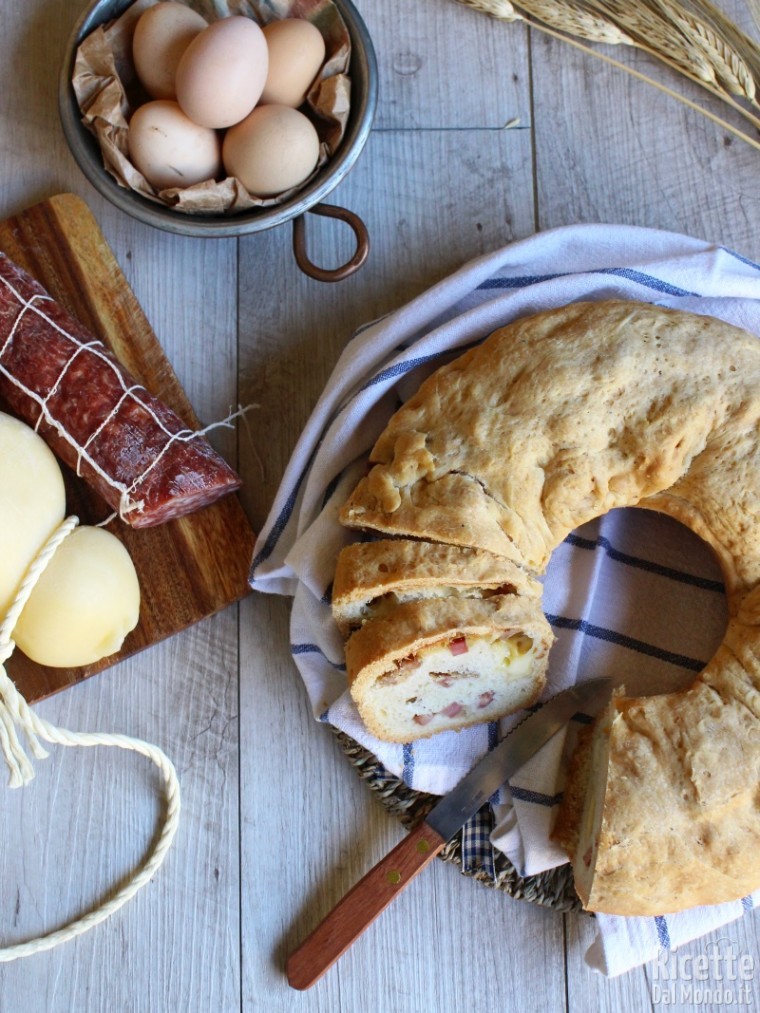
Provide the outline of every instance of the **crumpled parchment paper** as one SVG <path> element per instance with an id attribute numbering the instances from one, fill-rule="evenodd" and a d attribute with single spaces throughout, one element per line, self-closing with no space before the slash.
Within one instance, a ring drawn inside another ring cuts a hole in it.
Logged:
<path id="1" fill-rule="evenodd" d="M 326 59 L 308 94 L 304 110 L 313 121 L 320 139 L 320 156 L 314 172 L 301 184 L 272 198 L 263 199 L 250 194 L 235 177 L 205 181 L 186 188 L 173 188 L 157 191 L 130 161 L 128 150 L 129 118 L 138 105 L 150 100 L 136 77 L 131 56 L 132 37 L 137 20 L 157 0 L 136 0 L 120 17 L 97 28 L 82 41 L 76 53 L 72 83 L 82 115 L 82 123 L 98 140 L 105 168 L 121 185 L 151 200 L 190 214 L 230 214 L 259 206 L 265 207 L 279 204 L 297 192 L 325 165 L 337 148 L 344 133 L 350 109 L 350 79 L 348 74 L 351 52 L 350 37 L 342 17 L 332 0 L 191 0 L 186 4 L 210 21 L 233 15 L 250 16 L 261 25 L 287 17 L 301 17 L 313 22 L 323 35 L 326 45 Z"/>

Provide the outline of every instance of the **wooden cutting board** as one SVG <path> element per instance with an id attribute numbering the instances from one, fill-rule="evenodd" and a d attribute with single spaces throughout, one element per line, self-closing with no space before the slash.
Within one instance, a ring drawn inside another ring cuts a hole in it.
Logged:
<path id="1" fill-rule="evenodd" d="M 136 531 L 116 520 L 107 527 L 123 541 L 135 565 L 142 588 L 139 626 L 128 636 L 120 652 L 96 664 L 80 668 L 58 669 L 36 665 L 16 650 L 5 667 L 28 702 L 46 697 L 118 662 L 220 610 L 248 593 L 248 571 L 255 537 L 237 497 L 233 494 L 190 516 L 151 529 Z M 0 223 L 0 249 L 41 283 L 68 310 L 113 351 L 120 361 L 145 387 L 169 405 L 191 429 L 200 426 L 174 372 L 87 205 L 75 195 L 64 194 L 42 202 Z M 61 466 L 66 481 L 68 514 L 76 514 L 82 524 L 98 523 L 111 512 L 104 502 L 67 468 Z"/>

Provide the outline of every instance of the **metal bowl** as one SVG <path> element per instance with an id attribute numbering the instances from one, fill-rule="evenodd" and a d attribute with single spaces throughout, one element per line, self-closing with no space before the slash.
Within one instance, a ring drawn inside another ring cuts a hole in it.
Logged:
<path id="1" fill-rule="evenodd" d="M 342 180 L 357 160 L 369 136 L 377 102 L 378 76 L 374 48 L 366 27 L 351 0 L 333 0 L 347 27 L 352 49 L 349 73 L 351 80 L 351 107 L 344 135 L 336 152 L 309 183 L 296 194 L 276 206 L 262 207 L 227 215 L 192 215 L 153 202 L 119 184 L 105 169 L 97 140 L 82 124 L 80 111 L 71 83 L 76 52 L 81 41 L 97 27 L 120 16 L 134 0 L 95 0 L 79 19 L 68 41 L 59 80 L 59 110 L 64 133 L 75 160 L 86 177 L 103 196 L 127 214 L 151 226 L 180 235 L 209 238 L 248 235 L 293 221 L 293 245 L 297 264 L 309 275 L 323 281 L 340 280 L 359 268 L 368 254 L 369 240 L 365 225 L 356 214 L 338 206 L 323 203 L 324 199 Z M 332 270 L 323 269 L 312 263 L 306 253 L 304 215 L 307 211 L 344 220 L 353 230 L 356 240 L 356 251 L 348 262 Z"/>

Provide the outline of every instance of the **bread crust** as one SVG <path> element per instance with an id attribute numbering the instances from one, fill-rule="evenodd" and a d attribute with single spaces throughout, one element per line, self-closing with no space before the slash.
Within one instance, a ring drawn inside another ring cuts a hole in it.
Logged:
<path id="1" fill-rule="evenodd" d="M 735 899 L 760 887 L 760 513 L 760 344 L 755 336 L 713 318 L 618 300 L 572 305 L 514 322 L 432 375 L 390 421 L 371 452 L 372 468 L 343 507 L 341 519 L 346 526 L 490 550 L 537 574 L 543 573 L 553 550 L 573 529 L 613 508 L 635 505 L 664 512 L 690 527 L 715 550 L 724 572 L 730 619 L 724 642 L 688 691 L 641 699 L 614 698 L 605 750 L 606 778 L 579 760 L 572 769 L 561 835 L 572 855 L 586 908 L 610 913 L 653 915 Z M 579 798 L 585 794 L 600 808 L 593 867 L 587 876 L 578 865 L 584 856 Z"/>
<path id="2" fill-rule="evenodd" d="M 468 594 L 481 596 L 502 589 L 502 593 L 517 593 L 533 599 L 540 598 L 542 587 L 537 580 L 511 561 L 484 550 L 400 538 L 354 543 L 347 546 L 338 555 L 332 594 L 332 612 L 345 637 L 353 626 L 361 625 L 361 614 L 368 612 L 370 604 L 385 595 Z"/>
<path id="3" fill-rule="evenodd" d="M 417 653 L 437 641 L 462 636 L 486 636 L 494 632 L 505 634 L 524 633 L 542 645 L 540 656 L 544 660 L 555 637 L 538 603 L 512 596 L 496 596 L 485 600 L 423 599 L 402 603 L 389 615 L 368 621 L 348 639 L 345 650 L 348 676 L 352 691 L 383 674 L 389 663 Z"/>
<path id="4" fill-rule="evenodd" d="M 760 469 L 760 367 L 756 337 L 716 319 L 635 302 L 578 303 L 514 322 L 430 376 L 391 420 L 371 451 L 372 468 L 345 504 L 339 517 L 347 526 L 483 548 L 510 558 L 536 572 L 543 572 L 553 549 L 570 531 L 613 508 L 637 504 L 668 512 L 694 529 L 718 552 L 730 588 L 750 587 L 760 580 L 760 513 L 756 508 L 757 474 Z"/>

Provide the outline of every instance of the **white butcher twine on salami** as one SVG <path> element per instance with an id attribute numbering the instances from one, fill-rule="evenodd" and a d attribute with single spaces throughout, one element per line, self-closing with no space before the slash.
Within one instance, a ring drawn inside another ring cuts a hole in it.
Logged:
<path id="1" fill-rule="evenodd" d="M 0 394 L 12 412 L 36 429 L 61 459 L 87 481 L 124 520 L 137 529 L 153 526 L 185 515 L 210 504 L 241 486 L 241 480 L 200 433 L 191 431 L 171 409 L 147 391 L 121 365 L 111 352 L 58 304 L 35 280 L 0 252 Z"/>

